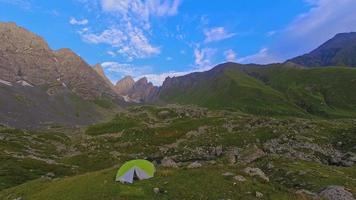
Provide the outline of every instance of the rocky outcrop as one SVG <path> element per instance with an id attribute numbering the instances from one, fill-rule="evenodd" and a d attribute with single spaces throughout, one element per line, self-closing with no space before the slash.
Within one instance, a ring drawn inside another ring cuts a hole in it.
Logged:
<path id="1" fill-rule="evenodd" d="M 119 94 L 124 96 L 129 94 L 129 93 L 133 87 L 135 83 L 134 79 L 130 76 L 127 76 L 117 82 L 115 86 L 115 91 Z"/>
<path id="2" fill-rule="evenodd" d="M 143 103 L 152 101 L 156 96 L 158 91 L 158 87 L 154 86 L 152 83 L 148 82 L 147 78 L 142 78 L 135 82 L 131 76 L 126 76 L 115 85 L 115 91 L 120 95 L 124 97 L 126 101 L 129 101 L 139 103 Z"/>
<path id="3" fill-rule="evenodd" d="M 88 64 L 72 51 L 68 49 L 63 49 L 56 51 L 52 51 L 44 40 L 40 37 L 13 23 L 0 23 L 0 79 L 11 83 L 23 81 L 33 86 L 42 86 L 48 90 L 47 93 L 53 95 L 64 88 L 68 88 L 77 95 L 85 99 L 94 99 L 106 96 L 116 98 L 117 96 L 113 90 Z"/>

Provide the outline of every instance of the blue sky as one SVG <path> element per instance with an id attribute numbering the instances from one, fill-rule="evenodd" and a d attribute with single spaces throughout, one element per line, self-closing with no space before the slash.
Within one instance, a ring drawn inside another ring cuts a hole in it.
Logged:
<path id="1" fill-rule="evenodd" d="M 289 58 L 308 52 L 336 34 L 342 32 L 356 31 L 356 0 L 350 0 L 320 0 L 205 0 L 65 0 L 59 1 L 37 0 L 0 0 L 0 21 L 12 21 L 45 38 L 52 49 L 70 48 L 85 59 L 90 64 L 102 63 L 105 71 L 109 78 L 114 82 L 126 75 L 131 75 L 137 79 L 145 75 L 156 85 L 160 85 L 166 76 L 177 76 L 196 71 L 204 71 L 222 62 L 231 61 L 242 63 L 262 63 L 281 62 Z"/>

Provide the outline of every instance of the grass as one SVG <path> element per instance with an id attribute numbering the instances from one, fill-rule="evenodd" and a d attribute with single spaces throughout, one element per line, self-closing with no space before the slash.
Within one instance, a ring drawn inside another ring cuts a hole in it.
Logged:
<path id="1" fill-rule="evenodd" d="M 134 119 L 133 119 L 125 117 L 116 116 L 115 119 L 109 122 L 102 123 L 89 126 L 86 130 L 86 133 L 90 135 L 99 135 L 109 133 L 115 133 L 120 132 L 124 130 L 139 126 L 141 124 Z"/>
<path id="2" fill-rule="evenodd" d="M 327 118 L 351 118 L 356 116 L 356 96 L 354 92 L 350 92 L 356 87 L 356 69 L 348 68 L 320 68 L 306 69 L 291 67 L 287 64 L 283 65 L 271 65 L 267 67 L 253 66 L 244 66 L 228 63 L 207 72 L 199 73 L 176 78 L 176 81 L 160 91 L 160 97 L 164 102 L 196 105 L 206 107 L 212 109 L 232 109 L 256 115 L 271 116 L 290 116 L 308 118 L 318 117 Z M 186 86 L 186 82 L 192 83 Z"/>
<path id="3" fill-rule="evenodd" d="M 114 176 L 117 169 L 115 168 L 63 179 L 53 181 L 37 180 L 18 187 L 0 192 L 0 199 L 9 199 L 21 196 L 25 199 L 37 200 L 46 199 L 59 199 L 63 200 L 78 199 L 158 199 L 246 199 L 255 199 L 255 191 L 263 192 L 266 199 L 298 199 L 297 195 L 292 193 L 286 188 L 275 187 L 274 185 L 267 184 L 259 180 L 248 178 L 247 182 L 235 184 L 231 177 L 228 178 L 220 175 L 228 170 L 238 173 L 238 169 L 233 167 L 227 169 L 219 167 L 205 167 L 197 170 L 171 169 L 158 168 L 156 175 L 153 179 L 142 181 L 138 181 L 131 185 L 125 185 L 114 182 Z M 156 186 L 163 190 L 167 191 L 166 193 L 156 194 L 152 191 Z"/>
<path id="4" fill-rule="evenodd" d="M 300 139 L 294 141 L 310 141 L 322 147 L 333 147 L 343 152 L 354 151 L 353 147 L 356 142 L 354 119 L 310 119 L 256 116 L 243 114 L 238 112 L 209 110 L 191 107 L 169 106 L 164 107 L 146 106 L 130 108 L 110 121 L 90 126 L 86 129 L 66 129 L 61 127 L 47 130 L 43 132 L 27 131 L 0 127 L 0 137 L 4 138 L 0 143 L 0 199 L 14 199 L 19 197 L 38 200 L 47 199 L 194 199 L 256 199 L 255 191 L 264 193 L 264 199 L 296 199 L 304 200 L 309 198 L 295 193 L 298 189 L 305 189 L 316 192 L 329 185 L 343 185 L 355 192 L 356 167 L 345 168 L 298 160 L 281 155 L 269 155 L 249 164 L 239 162 L 235 165 L 228 165 L 228 158 L 225 154 L 215 157 L 210 154 L 211 149 L 220 146 L 224 149 L 238 148 L 242 159 L 254 151 L 254 145 L 262 149 L 265 142 L 282 137 Z M 142 158 L 158 162 L 165 156 L 171 156 L 178 161 L 184 162 L 214 160 L 215 165 L 205 163 L 202 168 L 194 169 L 179 168 L 173 169 L 158 167 L 155 178 L 130 185 L 123 185 L 113 181 L 118 166 L 128 160 Z M 248 166 L 259 167 L 269 176 L 271 181 L 267 183 L 258 178 L 244 174 L 243 169 Z M 237 183 L 232 178 L 222 176 L 223 172 L 231 172 L 247 177 L 247 182 Z M 39 178 L 49 172 L 55 173 L 57 179 L 50 180 Z M 156 186 L 168 192 L 157 195 L 152 191 Z M 52 159 L 56 163 L 49 164 L 36 158 Z M 313 154 L 313 151 L 300 149 L 307 154 Z M 270 162 L 275 166 L 271 169 L 267 167 Z M 322 159 L 328 159 L 323 155 L 315 155 Z M 307 171 L 300 176 L 300 171 Z M 163 152 L 161 148 L 168 148 Z M 19 158 L 13 155 L 24 156 Z M 160 114 L 164 110 L 164 115 Z"/>

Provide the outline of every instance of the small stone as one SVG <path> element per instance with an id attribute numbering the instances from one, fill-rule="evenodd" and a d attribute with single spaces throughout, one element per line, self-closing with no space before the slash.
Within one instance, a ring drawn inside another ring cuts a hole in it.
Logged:
<path id="1" fill-rule="evenodd" d="M 221 175 L 223 176 L 234 176 L 234 174 L 230 172 L 226 172 Z"/>
<path id="2" fill-rule="evenodd" d="M 159 188 L 155 188 L 153 189 L 154 193 L 158 194 L 159 192 L 160 194 L 160 189 Z"/>
<path id="3" fill-rule="evenodd" d="M 161 162 L 161 165 L 164 167 L 178 168 L 178 165 L 177 164 L 173 159 L 165 157 Z"/>
<path id="4" fill-rule="evenodd" d="M 233 179 L 240 182 L 245 182 L 246 180 L 246 178 L 240 175 L 236 175 L 238 176 L 234 176 Z"/>
<path id="5" fill-rule="evenodd" d="M 188 169 L 193 169 L 202 167 L 202 164 L 197 161 L 196 161 L 192 163 L 187 166 Z"/>
<path id="6" fill-rule="evenodd" d="M 260 192 L 256 191 L 255 194 L 256 197 L 258 198 L 262 198 L 263 196 L 264 195 Z"/>
<path id="7" fill-rule="evenodd" d="M 249 175 L 252 176 L 257 176 L 266 181 L 267 182 L 269 182 L 269 179 L 261 169 L 257 168 L 254 168 L 248 167 L 244 169 L 244 172 Z"/>

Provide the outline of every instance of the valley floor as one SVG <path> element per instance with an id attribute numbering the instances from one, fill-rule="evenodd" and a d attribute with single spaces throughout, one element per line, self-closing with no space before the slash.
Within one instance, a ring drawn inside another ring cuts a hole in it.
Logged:
<path id="1" fill-rule="evenodd" d="M 356 196 L 356 119 L 333 119 L 335 120 L 267 117 L 252 116 L 237 112 L 223 111 L 212 111 L 196 107 L 171 105 L 165 107 L 143 106 L 130 108 L 118 115 L 111 121 L 82 128 L 53 127 L 40 131 L 25 131 L 4 127 L 0 128 L 0 199 L 33 199 L 37 200 L 48 199 L 191 199 L 313 199 L 336 195 L 335 191 L 342 192 L 346 195 Z M 143 181 L 138 181 L 131 185 L 124 185 L 114 181 L 117 168 L 125 161 L 137 158 L 148 159 L 157 165 L 156 177 Z"/>

